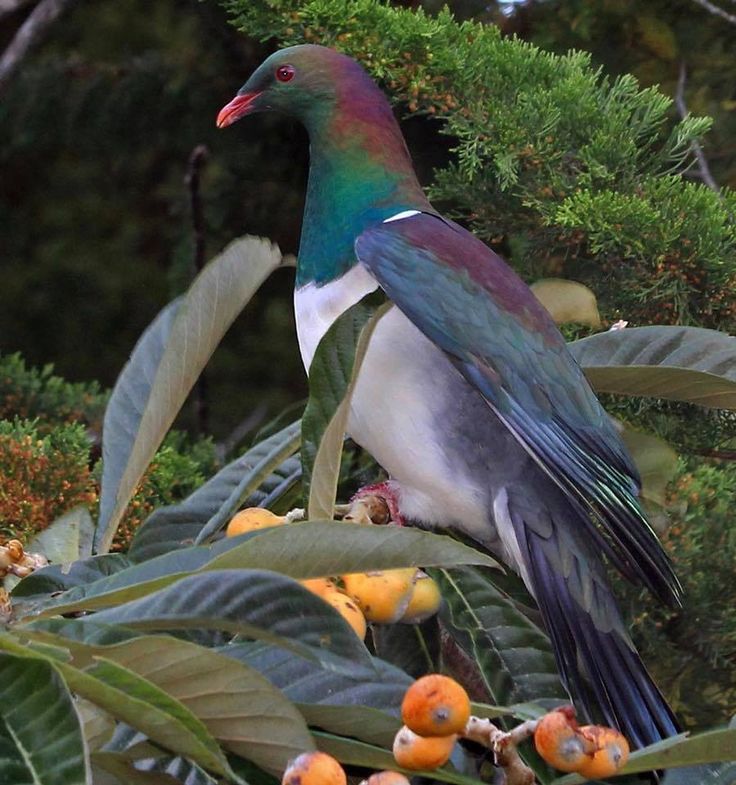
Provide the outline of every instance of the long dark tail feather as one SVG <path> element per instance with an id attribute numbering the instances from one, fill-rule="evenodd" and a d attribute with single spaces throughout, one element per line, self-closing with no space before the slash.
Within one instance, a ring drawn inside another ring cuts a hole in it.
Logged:
<path id="1" fill-rule="evenodd" d="M 530 520 L 530 504 L 519 504 L 516 510 L 511 502 L 509 512 L 536 599 L 552 642 L 562 679 L 578 710 L 592 722 L 603 722 L 619 729 L 636 749 L 680 732 L 676 718 L 649 674 L 627 634 L 611 592 L 601 579 L 582 588 L 577 564 L 566 572 L 549 559 L 551 540 L 537 532 L 553 523 L 550 517 L 542 524 Z M 604 569 L 599 557 L 592 551 L 587 556 L 584 568 L 592 571 Z M 584 596 L 589 609 L 579 600 Z"/>

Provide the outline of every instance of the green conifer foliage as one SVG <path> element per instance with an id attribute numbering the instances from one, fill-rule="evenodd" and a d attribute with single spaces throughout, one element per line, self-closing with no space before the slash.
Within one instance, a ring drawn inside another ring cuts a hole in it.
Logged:
<path id="1" fill-rule="evenodd" d="M 675 124 L 670 119 L 671 100 L 654 88 L 641 88 L 633 75 L 607 78 L 584 51 L 557 55 L 504 35 L 496 27 L 472 21 L 457 22 L 446 9 L 434 16 L 369 0 L 268 0 L 222 0 L 236 25 L 251 36 L 274 37 L 283 45 L 310 42 L 333 46 L 359 59 L 409 111 L 441 118 L 444 131 L 456 139 L 455 161 L 437 173 L 430 192 L 483 239 L 500 246 L 529 278 L 554 275 L 584 280 L 598 292 L 605 318 L 624 318 L 633 323 L 690 323 L 730 330 L 736 325 L 736 302 L 725 295 L 736 287 L 736 194 L 725 189 L 721 195 L 678 176 L 691 163 L 691 141 L 702 136 L 711 125 L 708 118 L 689 117 Z"/>

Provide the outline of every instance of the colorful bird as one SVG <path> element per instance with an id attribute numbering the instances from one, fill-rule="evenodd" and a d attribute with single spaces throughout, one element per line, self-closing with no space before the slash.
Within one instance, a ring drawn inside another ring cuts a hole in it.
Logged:
<path id="1" fill-rule="evenodd" d="M 441 216 L 429 203 L 416 177 L 405 143 L 387 99 L 357 62 L 324 46 L 302 45 L 277 51 L 262 64 L 217 117 L 221 128 L 251 113 L 272 110 L 294 116 L 306 126 L 310 139 L 310 169 L 294 296 L 299 345 L 307 370 L 319 341 L 336 318 L 379 286 L 395 305 L 376 326 L 353 396 L 347 430 L 353 439 L 371 453 L 391 476 L 382 492 L 407 520 L 459 529 L 501 557 L 518 572 L 538 603 L 565 684 L 579 708 L 616 726 L 638 747 L 676 733 L 676 720 L 631 643 L 610 587 L 603 556 L 633 582 L 645 585 L 662 601 L 677 605 L 681 587 L 638 501 L 639 476 L 621 440 L 546 310 L 506 262 L 465 229 Z"/>

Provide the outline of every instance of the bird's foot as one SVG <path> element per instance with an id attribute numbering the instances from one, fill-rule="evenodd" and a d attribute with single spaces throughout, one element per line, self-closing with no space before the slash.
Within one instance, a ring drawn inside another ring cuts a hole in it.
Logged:
<path id="1" fill-rule="evenodd" d="M 344 516 L 344 520 L 366 523 L 404 525 L 404 519 L 399 510 L 398 491 L 396 485 L 391 480 L 362 487 L 351 499 Z"/>

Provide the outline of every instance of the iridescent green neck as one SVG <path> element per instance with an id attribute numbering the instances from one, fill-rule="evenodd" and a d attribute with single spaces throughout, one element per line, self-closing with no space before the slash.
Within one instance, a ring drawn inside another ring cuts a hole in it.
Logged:
<path id="1" fill-rule="evenodd" d="M 354 243 L 360 232 L 405 209 L 432 210 L 416 178 L 405 143 L 385 97 L 376 89 L 377 95 L 351 97 L 350 106 L 329 107 L 332 111 L 313 114 L 306 122 L 310 137 L 310 173 L 297 269 L 297 287 L 312 282 L 321 285 L 341 276 L 355 264 Z"/>

